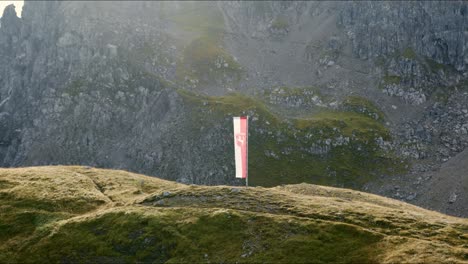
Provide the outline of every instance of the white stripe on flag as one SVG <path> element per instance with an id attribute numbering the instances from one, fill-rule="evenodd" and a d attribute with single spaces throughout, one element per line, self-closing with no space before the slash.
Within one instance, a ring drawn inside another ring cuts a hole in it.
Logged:
<path id="1" fill-rule="evenodd" d="M 234 126 L 234 137 L 235 157 L 236 177 L 237 178 L 242 178 L 242 162 L 241 147 L 237 144 L 236 135 L 240 133 L 240 117 L 235 117 L 233 118 Z"/>

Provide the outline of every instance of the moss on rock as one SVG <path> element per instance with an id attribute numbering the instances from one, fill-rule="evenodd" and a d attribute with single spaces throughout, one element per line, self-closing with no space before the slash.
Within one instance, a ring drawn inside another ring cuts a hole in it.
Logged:
<path id="1" fill-rule="evenodd" d="M 178 79 L 185 82 L 193 79 L 203 84 L 212 84 L 217 81 L 224 81 L 224 79 L 228 78 L 234 81 L 239 81 L 242 73 L 242 69 L 238 62 L 225 50 L 221 46 L 216 38 L 204 36 L 194 40 L 185 48 L 183 60 L 179 63 L 177 71 Z"/>
<path id="2" fill-rule="evenodd" d="M 272 22 L 271 27 L 276 30 L 287 30 L 289 28 L 289 24 L 286 18 L 279 16 Z"/>
<path id="3" fill-rule="evenodd" d="M 383 121 L 384 119 L 384 114 L 381 110 L 377 108 L 374 103 L 363 97 L 357 96 L 348 96 L 342 103 L 342 108 L 345 110 L 363 114 L 379 121 Z"/>

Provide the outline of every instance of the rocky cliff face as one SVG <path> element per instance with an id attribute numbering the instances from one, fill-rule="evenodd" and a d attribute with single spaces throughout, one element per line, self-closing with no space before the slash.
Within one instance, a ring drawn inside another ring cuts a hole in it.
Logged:
<path id="1" fill-rule="evenodd" d="M 354 53 L 361 58 L 375 58 L 379 56 L 388 55 L 401 51 L 402 47 L 407 47 L 413 49 L 416 55 L 423 56 L 445 65 L 451 65 L 459 71 L 465 70 L 468 62 L 466 33 L 467 11 L 466 3 L 454 1 L 450 3 L 440 2 L 414 2 L 393 1 L 384 3 L 370 2 L 355 2 L 346 5 L 340 17 L 340 23 L 348 30 L 348 34 L 352 40 Z"/>
<path id="2" fill-rule="evenodd" d="M 416 202 L 423 200 L 423 191 L 430 182 L 423 174 L 437 168 L 468 147 L 467 73 L 468 55 L 467 3 L 463 2 L 224 2 L 54 2 L 26 1 L 22 18 L 18 18 L 13 6 L 8 7 L 0 20 L 0 162 L 3 167 L 46 164 L 83 164 L 102 167 L 122 168 L 184 182 L 202 184 L 242 184 L 233 179 L 233 159 L 230 132 L 232 115 L 247 114 L 251 116 L 251 168 L 252 184 L 271 185 L 303 181 L 358 188 Z M 415 182 L 414 187 L 400 188 L 406 182 Z M 458 215 L 463 209 L 450 212 Z"/>

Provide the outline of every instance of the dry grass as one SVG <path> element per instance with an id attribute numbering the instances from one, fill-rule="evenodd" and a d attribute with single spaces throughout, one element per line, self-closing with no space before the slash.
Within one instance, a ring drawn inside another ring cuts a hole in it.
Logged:
<path id="1" fill-rule="evenodd" d="M 272 188 L 219 186 L 213 187 L 184 185 L 123 171 L 106 170 L 76 166 L 53 166 L 10 169 L 0 169 L 0 253 L 0 262 L 8 260 L 31 261 L 46 258 L 52 261 L 64 262 L 64 258 L 70 261 L 90 262 L 155 260 L 144 245 L 134 251 L 125 251 L 138 243 L 125 227 L 145 235 L 146 242 L 153 234 L 166 234 L 161 242 L 163 261 L 207 261 L 204 256 L 198 259 L 195 252 L 205 250 L 212 261 L 237 261 L 242 262 L 275 260 L 306 262 L 308 257 L 315 256 L 319 261 L 404 263 L 468 263 L 468 220 L 445 215 L 394 200 L 356 191 L 305 184 L 289 185 Z M 85 245 L 75 244 L 74 240 L 84 240 L 88 244 L 95 245 L 96 250 L 82 258 L 77 252 L 82 252 Z M 231 241 L 231 236 L 238 237 L 227 245 L 212 245 L 212 240 Z M 23 221 L 25 226 L 18 230 L 13 230 L 26 213 L 30 217 Z M 234 228 L 225 231 L 222 227 L 228 225 Z M 187 246 L 183 243 L 195 243 L 196 247 Z M 116 244 L 125 244 L 122 251 Z M 104 229 L 102 236 L 96 229 Z M 323 235 L 317 235 L 318 230 L 323 230 Z M 299 253 L 294 248 L 304 248 Z M 65 248 L 55 248 L 63 244 Z M 106 227 L 110 221 L 112 227 Z M 107 256 L 105 260 L 98 257 Z"/>

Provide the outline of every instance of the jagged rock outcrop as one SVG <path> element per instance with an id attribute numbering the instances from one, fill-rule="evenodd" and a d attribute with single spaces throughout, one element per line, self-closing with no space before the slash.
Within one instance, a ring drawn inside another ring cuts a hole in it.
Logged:
<path id="1" fill-rule="evenodd" d="M 177 141 L 177 135 L 172 132 L 178 129 L 171 125 L 183 119 L 183 108 L 175 92 L 165 86 L 158 75 L 161 66 L 148 62 L 149 58 L 142 57 L 138 52 L 148 42 L 163 46 L 165 39 L 157 29 L 157 22 L 149 25 L 131 20 L 142 10 L 138 8 L 132 12 L 113 12 L 121 9 L 110 3 L 97 4 L 72 2 L 26 2 L 22 19 L 17 18 L 12 7 L 8 8 L 2 19 L 2 34 L 0 38 L 6 44 L 2 49 L 1 129 L 2 133 L 2 149 L 1 154 L 3 166 L 50 164 L 86 164 L 107 167 L 115 167 L 149 172 L 183 178 L 197 171 L 190 161 L 185 174 L 180 163 L 172 164 L 165 157 L 185 158 L 176 146 L 171 146 L 171 142 Z M 170 60 L 172 48 L 168 45 L 159 49 L 166 60 Z M 120 8 L 134 4 L 122 1 Z M 149 75 L 145 69 L 151 69 L 155 76 Z M 161 75 L 171 70 L 169 65 Z M 189 147 L 179 146 L 189 152 Z M 17 42 L 10 46 L 11 39 Z M 177 173 L 169 172 L 171 168 Z"/>
<path id="2" fill-rule="evenodd" d="M 407 48 L 412 48 L 416 53 L 446 65 L 451 65 L 460 71 L 465 70 L 468 63 L 468 44 L 465 25 L 468 21 L 468 8 L 465 2 L 461 1 L 441 2 L 443 1 L 419 2 L 387 1 L 379 3 L 371 1 L 365 1 L 345 4 L 340 17 L 340 24 L 344 26 L 352 40 L 354 53 L 360 57 L 366 59 L 399 52 Z"/>

